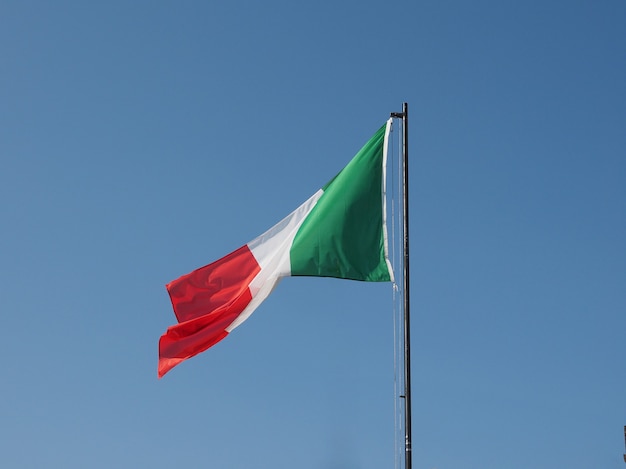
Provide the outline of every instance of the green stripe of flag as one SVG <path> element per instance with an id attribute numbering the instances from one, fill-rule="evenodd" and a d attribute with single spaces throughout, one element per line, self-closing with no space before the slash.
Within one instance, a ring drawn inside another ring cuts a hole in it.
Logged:
<path id="1" fill-rule="evenodd" d="M 383 125 L 342 171 L 323 187 L 323 194 L 296 234 L 290 251 L 291 265 L 291 276 L 322 276 L 367 281 L 391 281 L 391 276 L 385 254 L 385 240 L 383 226 L 383 199 L 382 195 L 383 171 L 383 156 L 386 125 Z"/>

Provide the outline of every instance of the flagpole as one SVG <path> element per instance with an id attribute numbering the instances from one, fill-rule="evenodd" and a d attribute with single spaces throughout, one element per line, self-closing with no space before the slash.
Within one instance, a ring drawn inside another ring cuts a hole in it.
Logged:
<path id="1" fill-rule="evenodd" d="M 396 118 L 401 118 L 403 125 L 403 162 L 402 166 L 403 194 L 403 251 L 404 259 L 403 268 L 404 328 L 404 396 L 405 404 L 404 408 L 405 412 L 405 469 L 412 469 L 411 416 L 411 384 L 410 353 L 410 292 L 409 269 L 409 216 L 408 173 L 408 103 L 404 102 L 402 113 L 391 113 L 391 117 Z"/>

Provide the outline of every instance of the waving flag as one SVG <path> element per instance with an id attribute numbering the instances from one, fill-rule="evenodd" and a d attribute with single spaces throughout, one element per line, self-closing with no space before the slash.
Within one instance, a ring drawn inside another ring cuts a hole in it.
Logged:
<path id="1" fill-rule="evenodd" d="M 317 276 L 377 282 L 392 281 L 393 275 L 388 257 L 385 212 L 385 169 L 388 137 L 392 119 L 381 127 L 340 173 L 284 219 L 261 235 L 233 252 L 214 262 L 198 269 L 166 285 L 178 323 L 170 327 L 160 339 L 158 375 L 162 376 L 179 363 L 206 350 L 221 340 L 247 319 L 268 296 L 282 278 L 289 276 Z"/>

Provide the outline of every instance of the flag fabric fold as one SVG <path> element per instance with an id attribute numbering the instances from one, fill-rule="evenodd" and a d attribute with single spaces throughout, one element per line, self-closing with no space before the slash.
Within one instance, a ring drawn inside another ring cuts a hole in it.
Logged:
<path id="1" fill-rule="evenodd" d="M 178 323 L 168 328 L 159 341 L 158 377 L 161 377 L 179 363 L 204 351 L 216 344 L 247 319 L 275 288 L 282 278 L 289 276 L 317 276 L 376 282 L 393 281 L 393 275 L 387 249 L 386 212 L 385 191 L 387 144 L 391 123 L 390 118 L 362 148 L 343 170 L 293 212 L 263 234 L 226 256 L 179 278 L 166 285 Z"/>

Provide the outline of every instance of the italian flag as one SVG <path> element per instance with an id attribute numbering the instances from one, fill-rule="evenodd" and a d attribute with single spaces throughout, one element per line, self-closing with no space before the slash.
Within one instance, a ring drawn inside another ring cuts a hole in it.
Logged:
<path id="1" fill-rule="evenodd" d="M 263 234 L 226 256 L 179 278 L 166 285 L 178 323 L 170 327 L 160 339 L 158 373 L 159 379 L 179 363 L 206 350 L 221 340 L 246 320 L 274 289 L 282 278 L 289 276 L 317 276 L 376 282 L 393 281 L 393 275 L 388 255 L 386 226 L 385 175 L 387 144 L 391 123 L 390 118 L 362 148 L 343 170 L 293 212 Z"/>

